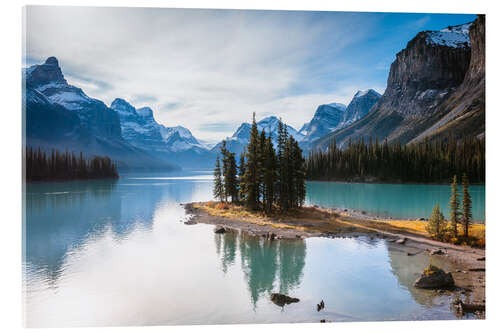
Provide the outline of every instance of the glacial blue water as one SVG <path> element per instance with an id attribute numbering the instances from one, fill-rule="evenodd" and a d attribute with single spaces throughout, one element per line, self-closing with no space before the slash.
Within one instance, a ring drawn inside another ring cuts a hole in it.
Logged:
<path id="1" fill-rule="evenodd" d="M 415 289 L 412 284 L 431 259 L 425 254 L 410 256 L 383 240 L 365 238 L 339 239 L 313 238 L 302 240 L 286 240 L 268 241 L 237 232 L 214 234 L 212 225 L 185 225 L 186 215 L 180 203 L 212 199 L 211 171 L 155 175 L 123 175 L 118 181 L 99 181 L 27 184 L 25 192 L 25 213 L 23 262 L 24 318 L 28 327 L 81 326 L 252 323 L 342 321 L 456 319 L 450 306 L 451 296 Z M 398 196 L 394 187 L 377 195 L 374 187 L 351 184 L 347 185 L 310 183 L 308 187 L 308 202 L 324 205 L 337 205 L 370 211 L 423 215 L 412 201 L 417 190 L 421 190 L 420 197 L 430 196 L 429 202 L 445 194 L 430 187 L 413 187 Z M 269 300 L 271 292 L 280 292 L 299 298 L 301 302 L 279 307 Z M 449 270 L 456 268 L 433 257 L 433 263 Z M 326 308 L 318 313 L 316 306 L 323 299 Z M 394 207 L 398 203 L 407 205 L 408 209 Z M 370 199 L 376 198 L 376 203 L 369 204 Z M 341 193 L 352 198 L 342 199 Z"/>

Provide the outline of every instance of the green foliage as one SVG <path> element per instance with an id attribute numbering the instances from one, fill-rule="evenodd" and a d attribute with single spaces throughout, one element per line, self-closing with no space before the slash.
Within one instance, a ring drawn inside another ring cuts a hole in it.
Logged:
<path id="1" fill-rule="evenodd" d="M 220 160 L 219 156 L 217 156 L 216 161 L 214 172 L 214 183 L 213 194 L 215 198 L 222 202 L 225 197 L 224 192 L 224 186 L 222 176 L 222 172 L 220 164 Z"/>
<path id="2" fill-rule="evenodd" d="M 221 146 L 221 153 L 223 157 L 222 173 L 223 177 L 222 184 L 226 196 L 231 196 L 232 201 L 238 201 L 238 196 L 247 208 L 254 210 L 260 209 L 270 213 L 276 205 L 282 211 L 300 207 L 304 202 L 306 193 L 305 180 L 305 161 L 297 141 L 287 134 L 286 128 L 280 120 L 278 134 L 278 148 L 276 152 L 271 139 L 263 130 L 260 134 L 257 128 L 254 113 L 249 143 L 240 157 L 240 166 L 236 165 L 234 153 L 228 152 L 224 140 Z M 214 188 L 218 187 L 218 179 L 214 176 Z M 217 164 L 213 174 L 217 175 Z M 214 190 L 214 197 L 218 193 Z"/>
<path id="3" fill-rule="evenodd" d="M 246 158 L 245 173 L 242 180 L 245 190 L 244 194 L 246 206 L 250 209 L 254 210 L 258 208 L 260 196 L 260 187 L 261 189 L 259 170 L 259 165 L 261 160 L 260 153 L 260 144 L 259 135 L 255 118 L 255 114 L 254 112 L 250 136 L 250 140 L 248 145 L 246 148 Z"/>
<path id="4" fill-rule="evenodd" d="M 440 210 L 439 204 L 436 203 L 436 205 L 433 210 L 428 223 L 426 226 L 426 231 L 435 239 L 439 240 L 443 240 L 447 232 L 446 227 L 444 216 Z"/>
<path id="5" fill-rule="evenodd" d="M 426 141 L 422 143 L 403 145 L 399 143 L 388 144 L 386 140 L 383 144 L 378 144 L 378 139 L 373 140 L 370 138 L 367 144 L 363 138 L 355 142 L 349 142 L 345 148 L 339 149 L 334 141 L 326 151 L 317 151 L 310 153 L 307 162 L 307 179 L 314 180 L 369 180 L 423 183 L 427 182 L 446 183 L 456 174 L 467 173 L 473 183 L 485 183 L 485 139 L 467 138 L 457 141 L 450 137 L 445 140 L 432 142 Z"/>
<path id="6" fill-rule="evenodd" d="M 464 230 L 464 237 L 466 241 L 468 241 L 469 235 L 469 228 L 472 217 L 472 211 L 471 213 L 472 203 L 471 198 L 469 192 L 469 181 L 467 176 L 468 175 L 464 173 L 462 177 L 462 206 L 463 210 L 462 215 L 462 223 Z"/>
<path id="7" fill-rule="evenodd" d="M 455 174 L 451 186 L 451 195 L 449 204 L 450 210 L 450 222 L 454 238 L 458 238 L 458 225 L 460 222 L 460 218 L 461 214 L 460 209 L 460 195 L 457 189 L 458 184 L 457 183 L 457 178 Z"/>
<path id="8" fill-rule="evenodd" d="M 85 160 L 81 151 L 78 160 L 73 152 L 69 152 L 61 153 L 57 150 L 52 149 L 49 157 L 45 151 L 41 151 L 40 146 L 36 151 L 31 147 L 26 147 L 24 154 L 26 173 L 26 181 L 69 180 L 78 180 L 108 178 L 119 178 L 116 166 L 109 157 L 96 156 Z"/>

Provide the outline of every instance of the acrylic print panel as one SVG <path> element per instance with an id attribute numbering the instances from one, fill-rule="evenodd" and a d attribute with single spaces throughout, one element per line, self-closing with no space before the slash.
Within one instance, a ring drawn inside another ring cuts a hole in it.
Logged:
<path id="1" fill-rule="evenodd" d="M 25 168 L 23 286 L 25 325 L 31 327 L 283 323 L 410 320 L 483 319 L 485 312 L 485 16 L 473 14 L 419 14 L 342 12 L 113 8 L 29 6 L 25 8 L 25 47 L 23 57 L 24 164 Z"/>

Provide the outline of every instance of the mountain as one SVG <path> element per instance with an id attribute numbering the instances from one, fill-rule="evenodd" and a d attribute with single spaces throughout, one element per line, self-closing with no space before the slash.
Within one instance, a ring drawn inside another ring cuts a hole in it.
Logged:
<path id="1" fill-rule="evenodd" d="M 362 118 L 369 113 L 371 109 L 376 103 L 380 99 L 381 95 L 373 89 L 367 89 L 369 90 L 359 91 L 355 94 L 353 98 L 347 107 L 344 114 L 344 118 L 342 122 L 338 128 L 342 128 L 347 126 Z"/>
<path id="2" fill-rule="evenodd" d="M 248 144 L 250 139 L 251 124 L 247 123 L 242 123 L 231 137 L 226 138 L 227 149 L 237 155 L 240 155 Z M 271 139 L 274 145 L 277 146 L 278 129 L 279 119 L 274 116 L 269 116 L 256 123 L 259 131 L 265 130 L 267 135 L 271 135 Z M 304 135 L 300 133 L 292 127 L 285 124 L 288 134 L 295 138 L 299 142 L 304 139 Z M 210 150 L 215 154 L 219 153 L 221 144 L 219 143 Z"/>
<path id="3" fill-rule="evenodd" d="M 310 143 L 337 129 L 344 119 L 344 114 L 346 110 L 345 104 L 335 103 L 319 105 L 311 121 L 300 130 L 304 135 L 303 143 Z"/>
<path id="4" fill-rule="evenodd" d="M 112 103 L 110 107 L 119 114 L 123 138 L 130 144 L 166 161 L 172 160 L 184 167 L 198 167 L 202 166 L 211 167 L 215 159 L 214 154 L 196 139 L 188 129 L 181 126 L 171 127 L 166 127 L 156 122 L 154 118 L 152 109 L 148 107 L 144 107 L 137 109 L 129 103 L 123 99 L 117 98 Z"/>
<path id="5" fill-rule="evenodd" d="M 23 105 L 25 117 L 26 144 L 35 147 L 40 147 L 44 150 L 55 148 L 62 150 L 68 149 L 77 153 L 81 151 L 87 156 L 100 155 L 107 155 L 117 162 L 118 167 L 122 169 L 163 170 L 175 170 L 175 165 L 159 159 L 127 143 L 123 138 L 119 115 L 101 101 L 87 96 L 81 88 L 68 84 L 55 57 L 49 57 L 43 64 L 31 66 L 23 69 Z"/>
<path id="6" fill-rule="evenodd" d="M 368 114 L 377 101 L 380 99 L 381 95 L 372 89 L 362 91 L 358 91 L 353 98 L 347 107 L 343 104 L 337 103 L 333 103 L 319 106 L 316 111 L 311 121 L 305 124 L 299 132 L 305 136 L 301 143 L 301 147 L 306 151 L 310 150 L 315 141 L 333 132 L 348 126 Z"/>
<path id="7" fill-rule="evenodd" d="M 342 147 L 348 140 L 355 140 L 362 137 L 404 143 L 421 140 L 426 137 L 435 138 L 448 132 L 458 137 L 465 135 L 481 135 L 484 131 L 484 17 L 479 16 L 475 22 L 457 26 L 448 27 L 439 31 L 425 31 L 418 33 L 397 56 L 391 66 L 386 89 L 369 114 L 346 127 L 324 137 L 316 142 L 316 147 L 324 149 L 334 140 Z M 471 45 L 473 50 L 471 55 Z"/>

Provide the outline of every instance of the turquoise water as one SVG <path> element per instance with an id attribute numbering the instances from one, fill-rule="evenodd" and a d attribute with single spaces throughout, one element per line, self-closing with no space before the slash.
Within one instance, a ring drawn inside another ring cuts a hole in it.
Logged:
<path id="1" fill-rule="evenodd" d="M 211 199 L 211 172 L 198 172 L 187 174 L 151 175 L 124 175 L 117 181 L 100 181 L 36 184 L 26 185 L 23 263 L 24 317 L 28 327 L 81 326 L 251 323 L 341 321 L 448 319 L 456 318 L 450 306 L 451 296 L 414 289 L 412 284 L 430 260 L 426 254 L 410 256 L 382 240 L 364 238 L 287 240 L 267 241 L 237 232 L 214 234 L 212 226 L 183 224 L 187 217 L 179 203 Z M 268 299 L 272 292 L 281 292 L 300 298 L 300 302 L 280 308 Z M 433 264 L 452 271 L 457 268 L 433 258 Z M 323 299 L 326 309 L 317 313 L 316 306 Z"/>
<path id="2" fill-rule="evenodd" d="M 450 187 L 446 185 L 418 185 L 384 184 L 347 183 L 337 182 L 308 182 L 306 202 L 326 207 L 348 208 L 366 212 L 380 217 L 407 218 L 428 218 L 434 206 L 438 202 L 445 217 L 449 216 L 448 202 L 451 194 Z M 485 222 L 485 185 L 472 185 L 469 190 L 472 201 L 472 212 L 473 220 Z"/>

